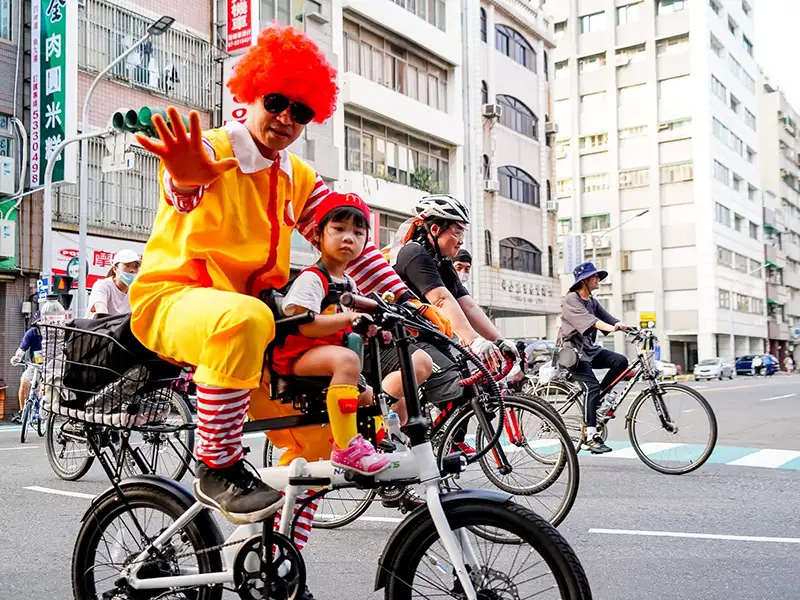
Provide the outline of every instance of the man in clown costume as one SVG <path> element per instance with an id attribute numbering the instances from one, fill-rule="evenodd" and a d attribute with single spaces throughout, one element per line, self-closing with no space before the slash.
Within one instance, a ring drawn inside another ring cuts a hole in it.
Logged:
<path id="1" fill-rule="evenodd" d="M 295 228 L 314 243 L 314 211 L 330 190 L 308 164 L 287 150 L 309 122 L 323 123 L 334 113 L 337 95 L 336 72 L 316 45 L 297 29 L 274 24 L 261 32 L 256 44 L 239 61 L 227 85 L 235 96 L 249 107 L 246 123 L 231 122 L 218 129 L 201 132 L 198 113 L 191 112 L 188 134 L 174 108 L 168 109 L 172 132 L 159 116 L 154 121 L 160 140 L 138 137 L 143 147 L 160 157 L 161 201 L 139 275 L 130 290 L 133 334 L 148 348 L 176 362 L 196 366 L 198 443 L 195 451 L 201 462 L 193 486 L 198 501 L 217 509 L 234 522 L 256 522 L 274 513 L 282 503 L 282 495 L 262 482 L 243 460 L 241 436 L 246 413 L 257 419 L 277 416 L 287 408 L 268 400 L 268 384 L 261 379 L 265 350 L 274 335 L 274 316 L 258 298 L 260 290 L 284 287 L 289 275 L 290 238 Z M 400 302 L 408 297 L 407 289 L 371 241 L 347 270 L 362 292 L 393 292 Z M 331 456 L 330 427 L 311 427 L 271 433 L 274 444 L 286 448 L 283 464 L 300 455 L 310 461 Z M 436 322 L 435 312 L 426 314 Z"/>

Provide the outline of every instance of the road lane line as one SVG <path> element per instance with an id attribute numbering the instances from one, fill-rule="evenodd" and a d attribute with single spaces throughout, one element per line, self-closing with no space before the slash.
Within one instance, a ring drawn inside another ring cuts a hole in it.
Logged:
<path id="1" fill-rule="evenodd" d="M 791 393 L 789 394 L 767 398 L 764 398 L 760 400 L 762 402 L 783 399 L 793 397 L 797 395 L 796 393 Z"/>
<path id="2" fill-rule="evenodd" d="M 39 446 L 33 445 L 25 445 L 23 446 L 19 446 L 0 448 L 0 451 L 25 450 L 28 450 L 35 449 L 39 448 Z"/>
<path id="3" fill-rule="evenodd" d="M 679 443 L 669 443 L 651 442 L 641 444 L 641 449 L 644 454 L 648 455 L 667 450 L 676 447 L 686 445 Z M 612 452 L 600 455 L 601 457 L 620 458 L 636 458 L 638 455 L 632 446 L 626 448 L 612 451 Z"/>
<path id="4" fill-rule="evenodd" d="M 759 536 L 748 536 L 716 534 L 688 533 L 676 532 L 654 531 L 626 530 L 606 529 L 588 529 L 589 533 L 617 535 L 687 538 L 698 539 L 708 539 L 738 541 L 760 542 L 800 544 L 800 538 L 786 538 Z"/>
<path id="5" fill-rule="evenodd" d="M 789 462 L 794 459 L 800 457 L 800 451 L 772 449 L 762 449 L 757 452 L 743 457 L 728 463 L 728 465 L 761 467 L 772 468 L 777 468 L 784 464 Z"/>
<path id="6" fill-rule="evenodd" d="M 77 492 L 73 492 L 55 489 L 48 488 L 37 486 L 29 486 L 22 489 L 44 493 L 80 498 L 85 499 L 94 499 L 96 495 Z"/>

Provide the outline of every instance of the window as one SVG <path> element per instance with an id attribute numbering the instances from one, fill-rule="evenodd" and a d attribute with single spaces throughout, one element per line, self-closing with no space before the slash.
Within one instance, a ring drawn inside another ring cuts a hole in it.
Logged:
<path id="1" fill-rule="evenodd" d="M 680 135 L 680 130 L 689 128 L 692 121 L 690 117 L 681 119 L 660 123 L 658 128 L 660 132 L 669 132 L 673 133 L 678 132 Z"/>
<path id="2" fill-rule="evenodd" d="M 758 240 L 759 234 L 759 227 L 756 223 L 750 222 L 749 227 L 749 234 L 752 239 L 754 239 Z"/>
<path id="3" fill-rule="evenodd" d="M 719 16 L 721 12 L 721 7 L 718 0 L 709 0 L 709 4 L 712 10 Z"/>
<path id="4" fill-rule="evenodd" d="M 693 178 L 693 163 L 689 162 L 666 165 L 662 165 L 660 168 L 660 180 L 661 184 L 676 183 L 686 181 L 691 181 Z"/>
<path id="5" fill-rule="evenodd" d="M 490 230 L 485 230 L 484 238 L 485 244 L 485 253 L 484 257 L 485 259 L 485 263 L 488 267 L 492 265 L 492 238 Z"/>
<path id="6" fill-rule="evenodd" d="M 731 226 L 731 212 L 728 208 L 723 205 L 719 203 L 715 203 L 715 221 L 729 227 Z"/>
<path id="7" fill-rule="evenodd" d="M 505 25 L 496 25 L 496 49 L 518 63 L 524 66 L 535 73 L 536 71 L 536 54 L 529 42 L 517 31 Z"/>
<path id="8" fill-rule="evenodd" d="M 540 186 L 536 180 L 524 171 L 516 167 L 510 166 L 503 166 L 498 169 L 498 174 L 500 186 L 500 194 L 505 197 L 531 206 L 540 207 Z"/>
<path id="9" fill-rule="evenodd" d="M 632 312 L 636 311 L 636 300 L 634 294 L 627 294 L 623 295 L 622 302 L 622 306 L 623 312 Z"/>
<path id="10" fill-rule="evenodd" d="M 730 132 L 728 128 L 715 118 L 712 118 L 712 131 L 715 137 L 723 143 L 723 144 L 727 145 L 729 140 L 729 136 Z"/>
<path id="11" fill-rule="evenodd" d="M 743 154 L 743 148 L 744 146 L 742 140 L 737 136 L 731 132 L 730 135 L 729 147 L 735 152 L 742 157 Z"/>
<path id="12" fill-rule="evenodd" d="M 604 12 L 598 12 L 579 17 L 579 28 L 580 34 L 582 34 L 599 31 L 604 28 L 605 20 Z"/>
<path id="13" fill-rule="evenodd" d="M 607 150 L 608 144 L 608 133 L 602 133 L 600 134 L 596 134 L 579 137 L 579 148 L 582 154 L 596 151 L 602 151 Z"/>
<path id="14" fill-rule="evenodd" d="M 396 45 L 388 40 L 389 33 L 385 38 L 351 21 L 345 19 L 343 23 L 344 35 L 344 63 L 346 71 L 357 73 L 363 77 L 438 110 L 447 111 L 448 69 L 431 55 L 427 55 L 423 50 L 415 51 Z"/>
<path id="15" fill-rule="evenodd" d="M 605 110 L 606 106 L 606 91 L 593 93 L 580 96 L 580 104 L 582 112 L 596 112 Z"/>
<path id="16" fill-rule="evenodd" d="M 606 65 L 606 57 L 605 53 L 602 53 L 585 57 L 578 59 L 579 73 L 589 72 L 598 70 Z"/>
<path id="17" fill-rule="evenodd" d="M 728 168 L 718 161 L 714 159 L 713 168 L 713 174 L 714 178 L 728 186 L 730 182 L 730 172 Z"/>
<path id="18" fill-rule="evenodd" d="M 563 219 L 558 219 L 558 235 L 569 235 L 572 231 L 572 218 L 567 218 Z"/>
<path id="19" fill-rule="evenodd" d="M 490 179 L 491 172 L 490 165 L 490 160 L 488 154 L 482 154 L 482 170 L 484 179 Z"/>
<path id="20" fill-rule="evenodd" d="M 724 102 L 728 101 L 727 100 L 727 92 L 726 88 L 717 78 L 712 75 L 711 78 L 711 90 L 718 98 Z"/>
<path id="21" fill-rule="evenodd" d="M 751 41 L 745 36 L 743 34 L 742 38 L 743 40 L 743 44 L 746 51 L 750 56 L 753 56 L 753 45 Z"/>
<path id="22" fill-rule="evenodd" d="M 449 183 L 449 149 L 353 114 L 345 114 L 345 129 L 346 169 L 352 171 L 359 171 L 375 177 L 392 181 L 431 193 L 442 193 L 447 191 Z"/>
<path id="23" fill-rule="evenodd" d="M 747 109 L 745 109 L 745 122 L 751 129 L 756 130 L 756 116 Z"/>
<path id="24" fill-rule="evenodd" d="M 733 19 L 729 17 L 728 20 L 728 28 L 731 34 L 735 36 L 737 35 L 738 27 L 736 23 Z"/>
<path id="25" fill-rule="evenodd" d="M 404 216 L 397 216 L 381 212 L 379 220 L 379 247 L 382 248 L 391 244 L 398 229 L 408 218 Z"/>
<path id="26" fill-rule="evenodd" d="M 570 144 L 570 140 L 569 139 L 565 140 L 560 140 L 555 143 L 556 159 L 562 159 L 567 157 Z"/>
<path id="27" fill-rule="evenodd" d="M 439 28 L 440 30 L 445 31 L 446 18 L 446 14 L 445 10 L 446 0 L 407 0 L 393 0 L 394 3 L 399 5 L 418 17 Z"/>
<path id="28" fill-rule="evenodd" d="M 672 101 L 677 101 L 686 99 L 689 95 L 690 85 L 690 76 L 686 75 L 662 80 L 658 82 L 658 96 L 659 100 Z"/>
<path id="29" fill-rule="evenodd" d="M 726 290 L 721 290 L 721 288 L 718 292 L 718 307 L 724 309 L 730 309 L 730 292 Z"/>
<path id="30" fill-rule="evenodd" d="M 729 104 L 730 108 L 733 112 L 738 114 L 740 112 L 741 104 L 739 100 L 731 93 L 729 99 Z"/>
<path id="31" fill-rule="evenodd" d="M 500 120 L 501 124 L 530 138 L 538 139 L 538 119 L 534 113 L 523 103 L 514 97 L 500 94 L 496 95 L 497 103 L 503 105 L 502 115 Z"/>
<path id="32" fill-rule="evenodd" d="M 742 9 L 745 15 L 750 16 L 752 10 L 750 6 L 746 1 L 742 0 Z"/>
<path id="33" fill-rule="evenodd" d="M 113 68 L 111 74 L 120 83 L 127 82 L 134 87 L 163 94 L 173 101 L 206 111 L 212 110 L 215 104 L 214 75 L 214 53 L 212 45 L 199 37 L 171 28 L 163 34 L 146 41 Z M 78 67 L 82 70 L 98 72 L 134 44 L 137 38 L 143 36 L 152 22 L 149 18 L 105 0 L 86 0 L 85 5 L 78 13 Z M 9 6 L 8 0 L 0 0 L 0 5 Z"/>
<path id="34" fill-rule="evenodd" d="M 641 169 L 619 172 L 619 189 L 627 189 L 639 187 L 643 187 L 649 185 L 649 169 L 643 168 L 645 169 Z"/>
<path id="35" fill-rule="evenodd" d="M 659 40 L 657 41 L 656 50 L 658 56 L 669 53 L 677 53 L 687 51 L 689 46 L 689 34 L 676 36 Z"/>
<path id="36" fill-rule="evenodd" d="M 555 79 L 557 80 L 562 79 L 566 79 L 568 76 L 568 59 L 563 61 L 559 61 L 555 63 Z"/>
<path id="37" fill-rule="evenodd" d="M 749 266 L 748 268 L 749 263 L 749 259 L 745 256 L 735 253 L 734 258 L 735 269 L 742 272 L 747 273 Z"/>
<path id="38" fill-rule="evenodd" d="M 646 84 L 640 84 L 629 86 L 618 88 L 618 104 L 621 106 L 627 104 L 641 106 L 645 105 L 646 101 L 646 95 L 647 89 Z"/>
<path id="39" fill-rule="evenodd" d="M 610 214 L 599 214 L 595 215 L 585 216 L 581 218 L 582 231 L 585 232 L 601 231 L 611 228 Z"/>
<path id="40" fill-rule="evenodd" d="M 685 0 L 658 0 L 657 7 L 657 14 L 661 15 L 681 11 L 684 9 Z"/>
<path id="41" fill-rule="evenodd" d="M 760 279 L 761 277 L 761 273 L 759 268 L 762 264 L 758 261 L 750 258 L 749 270 L 748 268 L 748 273 L 757 277 Z"/>
<path id="42" fill-rule="evenodd" d="M 756 154 L 756 153 L 753 149 L 748 146 L 746 148 L 746 157 L 748 162 L 753 163 L 755 162 Z"/>
<path id="43" fill-rule="evenodd" d="M 500 268 L 538 275 L 542 275 L 541 255 L 541 251 L 528 241 L 521 238 L 507 238 L 500 241 L 499 245 L 500 249 Z"/>
<path id="44" fill-rule="evenodd" d="M 567 30 L 567 22 L 566 20 L 557 22 L 554 25 L 554 36 L 557 41 L 564 38 L 566 34 Z"/>
<path id="45" fill-rule="evenodd" d="M 622 68 L 626 67 L 628 63 L 642 61 L 646 59 L 646 49 L 645 44 L 639 44 L 641 45 L 632 46 L 616 50 L 617 62 L 616 61 L 617 67 Z M 624 57 L 625 61 L 620 57 Z"/>
<path id="46" fill-rule="evenodd" d="M 572 178 L 562 179 L 557 181 L 556 192 L 557 198 L 566 198 L 572 196 Z"/>
<path id="47" fill-rule="evenodd" d="M 7 0 L 0 0 L 0 38 L 8 40 L 12 40 L 11 29 L 11 3 Z"/>
<path id="48" fill-rule="evenodd" d="M 724 58 L 724 47 L 722 43 L 712 34 L 710 34 L 710 46 L 712 51 L 720 58 Z"/>
<path id="49" fill-rule="evenodd" d="M 752 303 L 751 308 L 751 312 L 755 314 L 763 314 L 764 310 L 764 303 L 763 299 L 757 298 L 752 298 L 751 301 Z"/>
<path id="50" fill-rule="evenodd" d="M 758 189 L 753 186 L 749 184 L 748 183 L 747 190 L 748 199 L 754 202 L 757 198 L 758 194 Z"/>
<path id="51" fill-rule="evenodd" d="M 548 55 L 546 51 L 544 51 L 543 54 L 543 66 L 545 78 L 545 82 L 549 80 L 549 59 Z"/>
<path id="52" fill-rule="evenodd" d="M 482 79 L 481 84 L 481 100 L 482 104 L 489 104 L 489 96 L 488 85 L 486 81 Z"/>
<path id="53" fill-rule="evenodd" d="M 585 176 L 581 178 L 582 188 L 582 193 L 588 193 L 607 190 L 609 189 L 608 178 L 608 174 L 605 173 Z"/>
<path id="54" fill-rule="evenodd" d="M 647 125 L 642 125 L 620 129 L 618 132 L 619 138 L 620 140 L 625 139 L 647 135 Z"/>
<path id="55" fill-rule="evenodd" d="M 480 8 L 480 34 L 482 42 L 487 42 L 488 33 L 487 32 L 487 16 L 486 12 L 484 8 Z"/>
<path id="56" fill-rule="evenodd" d="M 643 2 L 637 2 L 637 3 L 621 6 L 616 8 L 616 19 L 617 25 L 622 25 L 635 22 L 639 20 Z"/>
<path id="57" fill-rule="evenodd" d="M 743 225 L 744 218 L 740 215 L 734 213 L 734 229 L 741 234 Z"/>
<path id="58" fill-rule="evenodd" d="M 729 55 L 729 69 L 742 83 L 751 93 L 755 93 L 755 82 L 754 80 L 733 56 Z"/>
<path id="59" fill-rule="evenodd" d="M 725 266 L 732 267 L 733 265 L 733 252 L 718 246 L 717 248 L 718 256 L 718 264 Z"/>

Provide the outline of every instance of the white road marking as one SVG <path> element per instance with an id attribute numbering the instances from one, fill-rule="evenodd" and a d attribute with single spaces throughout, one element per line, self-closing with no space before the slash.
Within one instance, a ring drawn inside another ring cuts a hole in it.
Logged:
<path id="1" fill-rule="evenodd" d="M 38 446 L 34 445 L 21 445 L 19 446 L 0 448 L 0 451 L 25 450 L 38 449 Z"/>
<path id="2" fill-rule="evenodd" d="M 79 498 L 86 499 L 94 499 L 96 495 L 77 492 L 73 492 L 55 489 L 48 488 L 37 486 L 31 486 L 22 488 L 32 491 L 51 494 L 55 495 L 59 495 Z"/>
<path id="3" fill-rule="evenodd" d="M 641 450 L 646 456 L 657 452 L 684 445 L 679 443 L 669 443 L 651 442 L 641 444 Z M 606 456 L 616 458 L 634 458 L 639 457 L 632 446 L 627 448 L 616 450 L 600 456 Z"/>
<path id="4" fill-rule="evenodd" d="M 748 455 L 728 463 L 728 465 L 776 468 L 800 456 L 800 451 L 773 449 L 763 449 Z"/>
<path id="5" fill-rule="evenodd" d="M 761 402 L 775 400 L 783 399 L 793 397 L 797 395 L 796 393 L 789 393 L 791 394 L 787 394 L 768 398 L 765 398 L 760 400 Z"/>
<path id="6" fill-rule="evenodd" d="M 403 521 L 403 519 L 394 517 L 382 517 L 364 516 L 358 517 L 358 521 L 377 522 L 387 523 L 391 523 L 395 524 Z M 315 517 L 322 518 L 326 518 L 330 519 L 335 518 L 339 518 L 343 515 L 330 514 L 318 513 Z"/>
<path id="7" fill-rule="evenodd" d="M 759 536 L 749 536 L 714 534 L 690 533 L 675 532 L 655 531 L 626 530 L 606 529 L 589 529 L 588 532 L 602 534 L 640 536 L 702 539 L 759 542 L 800 544 L 800 538 L 786 538 Z"/>

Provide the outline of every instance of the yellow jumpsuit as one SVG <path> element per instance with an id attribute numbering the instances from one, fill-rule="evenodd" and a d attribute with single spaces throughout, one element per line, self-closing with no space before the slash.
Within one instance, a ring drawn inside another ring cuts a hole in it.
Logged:
<path id="1" fill-rule="evenodd" d="M 291 407 L 270 400 L 268 377 L 262 378 L 265 350 L 275 333 L 273 313 L 256 297 L 261 290 L 282 287 L 288 280 L 290 264 L 290 239 L 295 226 L 293 215 L 300 215 L 316 183 L 316 171 L 290 152 L 292 178 L 280 169 L 276 160 L 270 168 L 246 174 L 239 169 L 229 170 L 205 190 L 196 206 L 188 212 L 179 212 L 166 201 L 163 185 L 163 164 L 159 172 L 161 199 L 150 239 L 146 245 L 141 272 L 129 291 L 132 313 L 132 332 L 144 345 L 156 353 L 180 363 L 196 366 L 195 380 L 201 384 L 225 388 L 253 389 L 249 416 L 257 420 L 293 414 Z M 280 463 L 286 464 L 298 455 L 310 460 L 329 457 L 331 450 L 329 425 L 271 432 L 269 436 L 275 445 L 286 449 Z M 212 145 L 217 159 L 235 156 L 225 128 L 204 132 L 205 139 Z"/>

